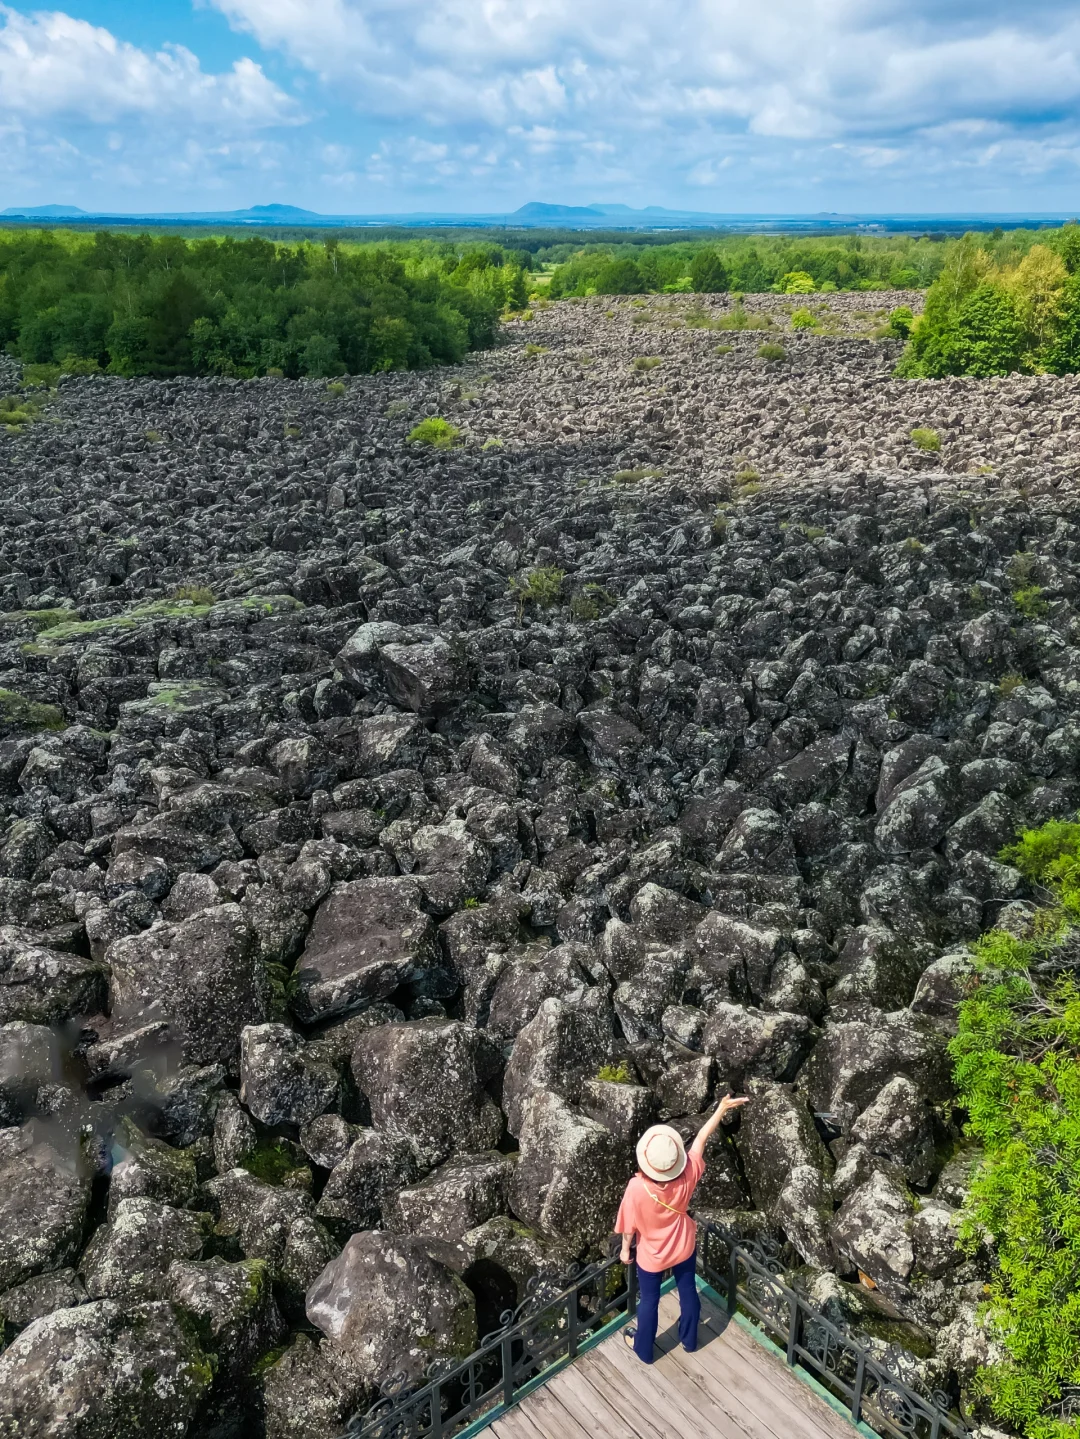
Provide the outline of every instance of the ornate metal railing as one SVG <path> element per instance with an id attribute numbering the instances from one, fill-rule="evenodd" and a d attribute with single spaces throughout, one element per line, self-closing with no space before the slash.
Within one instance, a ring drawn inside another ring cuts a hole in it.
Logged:
<path id="1" fill-rule="evenodd" d="M 636 1266 L 624 1267 L 614 1255 L 587 1268 L 575 1269 L 559 1283 L 533 1281 L 522 1304 L 502 1314 L 500 1326 L 465 1360 L 435 1362 L 418 1381 L 399 1374 L 386 1382 L 375 1405 L 349 1423 L 345 1439 L 445 1439 L 481 1428 L 554 1374 L 609 1326 L 617 1327 L 637 1311 Z M 889 1439 L 968 1439 L 969 1432 L 944 1393 L 921 1393 L 900 1373 L 900 1350 L 894 1346 L 878 1356 L 836 1326 L 777 1277 L 783 1272 L 780 1246 L 768 1240 L 743 1242 L 719 1225 L 700 1225 L 699 1263 L 704 1280 L 722 1297 L 730 1314 L 740 1310 L 782 1349 L 788 1363 L 805 1371 L 846 1407 L 851 1417 Z"/>
<path id="2" fill-rule="evenodd" d="M 563 1362 L 571 1360 L 605 1326 L 635 1313 L 637 1291 L 635 1266 L 625 1267 L 613 1256 L 585 1268 L 576 1267 L 558 1283 L 531 1281 L 525 1300 L 515 1309 L 504 1312 L 498 1329 L 484 1338 L 478 1350 L 462 1361 L 436 1361 L 411 1388 L 403 1374 L 384 1382 L 380 1399 L 364 1414 L 355 1417 L 348 1426 L 348 1439 L 450 1439 L 484 1416 L 503 1412 Z"/>
<path id="3" fill-rule="evenodd" d="M 941 1439 L 943 1433 L 957 1439 L 967 1439 L 969 1431 L 944 1392 L 921 1393 L 900 1374 L 903 1351 L 894 1344 L 878 1356 L 836 1326 L 777 1277 L 783 1270 L 780 1246 L 774 1242 L 737 1240 L 719 1225 L 705 1225 L 698 1251 L 703 1277 L 725 1300 L 730 1314 L 740 1307 L 784 1352 L 788 1364 L 802 1368 L 848 1408 L 851 1419 L 893 1439 Z"/>

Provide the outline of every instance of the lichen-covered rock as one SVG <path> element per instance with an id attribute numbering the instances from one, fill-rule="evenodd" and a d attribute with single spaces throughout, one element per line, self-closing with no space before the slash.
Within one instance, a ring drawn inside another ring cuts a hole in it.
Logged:
<path id="1" fill-rule="evenodd" d="M 198 1181 L 197 1165 L 193 1154 L 146 1135 L 129 1119 L 123 1118 L 118 1125 L 113 1140 L 113 1163 L 109 1178 L 108 1210 L 110 1218 L 114 1216 L 118 1204 L 125 1199 L 147 1197 L 180 1208 L 188 1207 L 194 1200 Z"/>
<path id="2" fill-rule="evenodd" d="M 297 992 L 292 1004 L 299 1018 L 306 1023 L 362 1007 L 385 998 L 404 985 L 421 983 L 436 969 L 438 957 L 433 920 L 421 908 L 422 893 L 415 879 L 403 877 L 394 879 L 362 879 L 336 884 L 318 909 L 296 972 Z"/>
<path id="3" fill-rule="evenodd" d="M 502 1135 L 503 1119 L 498 1107 L 481 1087 L 493 1076 L 498 1058 L 480 1033 L 456 1021 L 433 1018 L 402 1024 L 381 1025 L 360 1035 L 353 1049 L 352 1068 L 358 1085 L 368 1099 L 375 1128 L 415 1142 L 428 1163 L 435 1163 L 454 1152 L 469 1152 L 494 1147 Z"/>
<path id="4" fill-rule="evenodd" d="M 352 1236 L 340 1255 L 319 1275 L 307 1292 L 306 1310 L 309 1321 L 347 1354 L 366 1381 L 375 1384 L 398 1372 L 414 1380 L 435 1359 L 465 1357 L 478 1345 L 474 1297 L 458 1277 L 430 1255 L 421 1240 L 376 1229 Z"/>
<path id="5" fill-rule="evenodd" d="M 577 1102 L 584 1081 L 596 1077 L 600 1068 L 613 1054 L 615 1043 L 612 1015 L 603 992 L 599 987 L 585 994 L 577 1004 L 554 998 L 544 1000 L 533 1018 L 518 1032 L 504 1075 L 502 1100 L 510 1133 L 520 1136 L 524 1108 L 532 1094 L 545 1091 L 557 1094 L 571 1102 Z"/>
<path id="6" fill-rule="evenodd" d="M 784 1232 L 804 1259 L 827 1268 L 834 1258 L 828 1230 L 833 1214 L 829 1179 L 832 1165 L 805 1104 L 788 1088 L 758 1080 L 749 1085 L 750 1102 L 741 1112 L 737 1146 L 755 1202 Z"/>
<path id="7" fill-rule="evenodd" d="M 115 1024 L 136 1027 L 153 1018 L 164 1018 L 187 1063 L 202 1065 L 220 1063 L 232 1074 L 238 1069 L 240 1029 L 246 1024 L 258 1024 L 268 1017 L 270 986 L 252 932 L 239 905 L 225 904 L 203 911 L 174 926 L 158 926 L 142 934 L 115 940 L 108 950 L 111 1006 Z"/>
<path id="8" fill-rule="evenodd" d="M 36 1025 L 58 1024 L 100 1011 L 103 1005 L 107 972 L 101 963 L 78 954 L 63 952 L 50 947 L 32 932 L 12 925 L 0 925 L 0 1024 L 21 1021 Z"/>
<path id="9" fill-rule="evenodd" d="M 85 1287 L 74 1269 L 66 1268 L 35 1276 L 0 1294 L 0 1319 L 13 1330 L 19 1330 L 58 1309 L 71 1308 L 86 1302 L 87 1298 Z"/>
<path id="10" fill-rule="evenodd" d="M 301 1036 L 281 1023 L 245 1027 L 240 1034 L 240 1101 L 257 1120 L 271 1128 L 285 1124 L 300 1126 L 332 1107 L 338 1095 L 340 1079 L 333 1067 L 306 1050 Z"/>
<path id="11" fill-rule="evenodd" d="M 91 1191 L 91 1170 L 79 1145 L 63 1131 L 32 1122 L 21 1128 L 0 1129 L 0 1291 L 16 1286 L 38 1272 L 64 1267 L 78 1252 Z"/>
<path id="12" fill-rule="evenodd" d="M 484 1154 L 457 1154 L 412 1186 L 400 1188 L 386 1206 L 388 1227 L 394 1231 L 427 1236 L 453 1242 L 461 1239 L 465 1233 L 506 1212 L 508 1188 L 514 1165 L 506 1156 L 492 1151 Z"/>
<path id="13" fill-rule="evenodd" d="M 218 1257 L 203 1261 L 177 1259 L 168 1267 L 163 1286 L 164 1296 L 195 1321 L 203 1344 L 217 1356 L 223 1372 L 234 1378 L 247 1374 L 258 1359 L 278 1344 L 284 1332 L 284 1323 L 274 1299 L 271 1274 L 266 1262 L 255 1258 L 230 1264 Z"/>
<path id="14" fill-rule="evenodd" d="M 839 1253 L 864 1272 L 888 1295 L 895 1297 L 903 1295 L 914 1264 L 914 1253 L 911 1236 L 912 1222 L 912 1206 L 909 1196 L 883 1172 L 877 1170 L 869 1179 L 850 1194 L 837 1212 L 832 1224 L 832 1235 Z"/>
<path id="15" fill-rule="evenodd" d="M 209 1235 L 212 1222 L 207 1214 L 184 1211 L 147 1197 L 121 1199 L 108 1222 L 96 1231 L 80 1262 L 79 1272 L 91 1299 L 113 1298 L 125 1302 L 164 1298 L 166 1273 L 174 1260 L 198 1258 Z"/>
<path id="16" fill-rule="evenodd" d="M 302 1292 L 337 1249 L 326 1230 L 315 1220 L 313 1199 L 305 1190 L 267 1184 L 242 1169 L 234 1169 L 210 1181 L 204 1190 L 216 1210 L 216 1233 L 235 1238 L 245 1258 L 266 1260 L 275 1279 L 295 1294 Z"/>
<path id="17" fill-rule="evenodd" d="M 308 1334 L 300 1333 L 278 1358 L 258 1375 L 258 1381 L 266 1439 L 333 1439 L 344 1431 L 349 1420 L 365 1409 L 375 1393 L 347 1352 L 331 1342 L 316 1342 Z"/>
<path id="18" fill-rule="evenodd" d="M 700 1043 L 704 1052 L 715 1059 L 719 1073 L 731 1084 L 741 1087 L 748 1078 L 765 1078 L 781 1081 L 793 1080 L 803 1060 L 813 1045 L 817 1032 L 809 1019 L 801 1014 L 768 1012 L 725 1002 L 717 1005 L 709 1017 Z"/>
<path id="19" fill-rule="evenodd" d="M 542 1091 L 533 1094 L 523 1105 L 518 1134 L 521 1155 L 511 1181 L 510 1200 L 513 1213 L 531 1227 L 577 1251 L 602 1242 L 611 1231 L 621 1194 L 633 1170 L 631 1143 L 565 1103 L 556 1095 Z"/>
<path id="20" fill-rule="evenodd" d="M 184 1439 L 213 1377 L 211 1363 L 166 1302 L 156 1302 L 125 1308 L 110 1299 L 56 1311 L 30 1324 L 0 1356 L 0 1437 L 13 1439 L 36 1434 L 54 1439 Z"/>
<path id="21" fill-rule="evenodd" d="M 387 1206 L 391 1203 L 396 1192 L 415 1182 L 422 1170 L 419 1150 L 411 1138 L 382 1133 L 370 1128 L 358 1129 L 353 1141 L 331 1171 L 315 1210 L 316 1217 L 344 1239 L 357 1230 L 382 1227 Z"/>
<path id="22" fill-rule="evenodd" d="M 895 1076 L 885 1084 L 871 1103 L 860 1115 L 852 1127 L 852 1136 L 870 1151 L 903 1168 L 910 1182 L 923 1189 L 928 1185 L 936 1169 L 932 1115 L 918 1087 L 903 1074 Z"/>
<path id="23" fill-rule="evenodd" d="M 816 1110 L 829 1113 L 843 1127 L 848 1129 L 889 1079 L 898 1074 L 907 1077 L 927 1102 L 937 1102 L 949 1095 L 951 1078 L 944 1037 L 926 1022 L 904 1012 L 875 1015 L 873 1021 L 861 1018 L 826 1024 L 822 1034 L 798 1076 L 798 1084 Z"/>
<path id="24" fill-rule="evenodd" d="M 58 1067 L 55 1038 L 48 1027 L 19 1020 L 0 1026 L 0 1127 L 18 1125 L 31 1114 L 39 1088 L 55 1079 Z"/>

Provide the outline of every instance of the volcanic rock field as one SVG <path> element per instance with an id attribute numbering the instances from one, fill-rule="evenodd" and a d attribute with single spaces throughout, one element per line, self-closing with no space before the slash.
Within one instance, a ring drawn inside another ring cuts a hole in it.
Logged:
<path id="1" fill-rule="evenodd" d="M 1080 800 L 1080 511 L 1076 475 L 1078 379 L 894 380 L 899 342 L 867 338 L 899 295 L 809 296 L 826 333 L 790 331 L 790 296 L 747 300 L 771 330 L 721 330 L 727 298 L 567 301 L 505 325 L 501 346 L 454 369 L 326 382 L 64 380 L 39 422 L 0 442 L 0 1437 L 69 1439 L 333 1439 L 389 1378 L 471 1350 L 527 1288 L 605 1250 L 640 1131 L 659 1118 L 691 1135 L 729 1087 L 752 1100 L 712 1144 L 695 1212 L 778 1249 L 791 1282 L 922 1389 L 968 1405 L 973 1374 L 993 1349 L 977 1318 L 990 1256 L 957 1251 L 953 1223 L 977 1155 L 963 1143 L 946 1049 L 970 970 L 964 946 L 990 925 L 1021 923 L 1032 898 L 999 853 L 1021 824 L 1074 815 Z M 431 415 L 460 429 L 447 451 L 406 440 Z M 913 428 L 936 430 L 940 449 L 917 449 Z M 759 358 L 761 342 L 783 343 L 786 359 Z"/>

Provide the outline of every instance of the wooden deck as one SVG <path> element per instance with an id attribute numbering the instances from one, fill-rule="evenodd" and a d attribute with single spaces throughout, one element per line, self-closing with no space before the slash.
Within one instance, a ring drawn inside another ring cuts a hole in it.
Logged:
<path id="1" fill-rule="evenodd" d="M 673 1291 L 662 1297 L 656 1359 L 651 1367 L 644 1366 L 627 1347 L 620 1331 L 590 1350 L 490 1426 L 491 1439 L 856 1439 L 857 1429 L 703 1294 L 699 1348 L 687 1355 L 677 1340 L 678 1298 Z"/>

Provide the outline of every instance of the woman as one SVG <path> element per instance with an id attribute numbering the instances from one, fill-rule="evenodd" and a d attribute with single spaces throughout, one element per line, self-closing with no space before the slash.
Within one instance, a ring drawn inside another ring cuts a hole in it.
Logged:
<path id="1" fill-rule="evenodd" d="M 621 1261 L 627 1265 L 631 1259 L 631 1245 L 636 1236 L 639 1297 L 636 1328 L 624 1332 L 641 1362 L 652 1363 L 657 1327 L 661 1280 L 666 1269 L 673 1270 L 680 1298 L 679 1338 L 686 1351 L 696 1349 L 700 1307 L 695 1280 L 696 1224 L 687 1211 L 695 1189 L 705 1171 L 704 1148 L 720 1123 L 748 1100 L 725 1096 L 693 1141 L 688 1154 L 680 1134 L 668 1125 L 654 1125 L 643 1134 L 636 1148 L 639 1172 L 629 1180 L 616 1221 L 616 1230 L 622 1236 Z"/>

